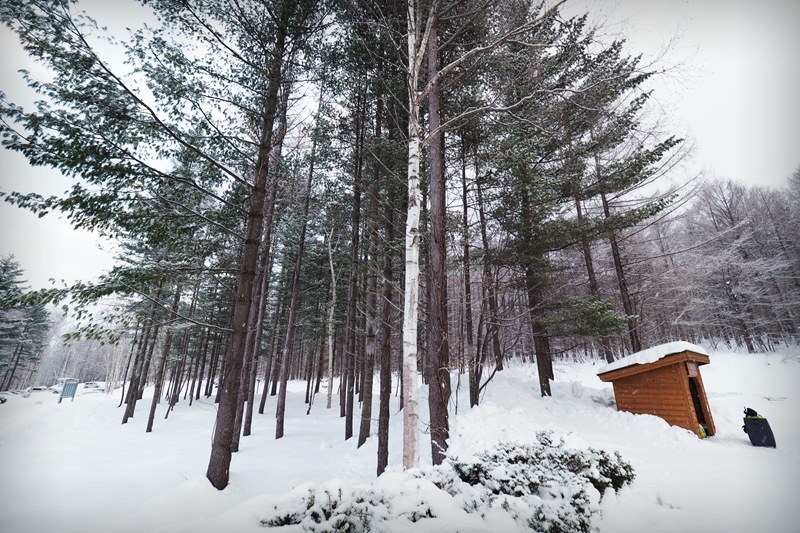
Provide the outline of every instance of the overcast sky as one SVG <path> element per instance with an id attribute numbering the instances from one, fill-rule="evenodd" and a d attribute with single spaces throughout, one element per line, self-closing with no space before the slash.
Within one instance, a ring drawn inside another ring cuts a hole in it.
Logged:
<path id="1" fill-rule="evenodd" d="M 654 86 L 654 97 L 671 132 L 686 138 L 695 148 L 687 172 L 704 172 L 710 177 L 731 178 L 744 183 L 780 187 L 786 185 L 788 177 L 800 164 L 800 0 L 568 0 L 563 9 L 567 13 L 591 12 L 594 20 L 604 22 L 608 33 L 627 37 L 631 53 L 643 53 L 646 61 L 660 57 L 659 67 L 667 71 Z M 84 231 L 74 231 L 54 213 L 41 219 L 8 204 L 0 203 L 0 255 L 15 254 L 33 288 L 49 287 L 48 278 L 70 282 L 92 279 L 112 266 L 111 245 Z M 29 167 L 23 157 L 0 148 L 0 190 L 57 194 L 67 189 L 70 183 L 51 170 Z M 14 36 L 3 27 L 0 36 L 3 58 L 0 68 L 0 90 L 14 96 L 22 86 L 15 71 L 28 66 Z M 116 20 L 125 22 L 129 16 L 121 1 L 112 2 Z M 102 2 L 94 0 L 88 3 L 91 15 Z M 114 26 L 114 22 L 98 14 L 99 23 Z"/>
<path id="2" fill-rule="evenodd" d="M 800 164 L 800 0 L 790 0 L 568 0 L 564 9 L 590 11 L 629 38 L 629 52 L 655 57 L 671 40 L 676 39 L 659 65 L 668 71 L 656 82 L 653 98 L 663 105 L 666 116 L 675 132 L 695 144 L 694 164 L 712 176 L 777 187 L 785 185 L 789 176 Z"/>

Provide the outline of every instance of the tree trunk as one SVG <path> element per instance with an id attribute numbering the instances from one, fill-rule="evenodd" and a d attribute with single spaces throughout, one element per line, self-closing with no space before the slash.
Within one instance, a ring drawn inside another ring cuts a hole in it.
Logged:
<path id="1" fill-rule="evenodd" d="M 160 283 L 152 299 L 148 315 L 143 326 L 142 339 L 141 343 L 137 352 L 131 377 L 131 381 L 126 400 L 126 408 L 121 423 L 124 424 L 133 416 L 139 388 L 139 381 L 141 374 L 141 370 L 146 352 L 148 348 L 150 336 L 153 332 L 154 326 L 152 325 L 155 319 L 156 305 L 157 300 L 160 298 L 162 285 Z"/>
<path id="2" fill-rule="evenodd" d="M 365 96 L 359 92 L 356 108 L 355 126 L 356 135 L 351 232 L 351 247 L 350 268 L 344 344 L 343 348 L 344 366 L 342 377 L 344 408 L 343 414 L 345 418 L 345 441 L 353 436 L 353 422 L 356 364 L 356 341 L 357 303 L 359 295 L 358 287 L 361 197 L 365 125 Z"/>
<path id="3" fill-rule="evenodd" d="M 337 295 L 337 277 L 333 260 L 333 251 L 331 242 L 333 235 L 333 228 L 327 238 L 328 255 L 331 279 L 331 300 L 328 307 L 327 324 L 328 371 L 327 409 L 332 408 L 332 400 L 334 377 L 334 357 L 335 325 L 334 320 Z"/>
<path id="4" fill-rule="evenodd" d="M 543 302 L 543 298 L 541 282 L 534 277 L 529 270 L 526 274 L 526 290 L 528 298 L 528 302 L 537 366 L 537 372 L 539 377 L 540 391 L 543 397 L 552 395 L 550 384 L 552 368 L 550 358 L 551 356 L 550 351 L 549 338 L 546 325 L 541 321 L 539 307 Z"/>
<path id="5" fill-rule="evenodd" d="M 420 109 L 419 78 L 424 50 L 424 42 L 418 43 L 419 33 L 415 0 L 407 0 L 408 46 L 409 122 L 408 145 L 408 206 L 405 236 L 405 264 L 403 334 L 403 463 L 405 469 L 415 468 L 419 466 L 419 404 L 418 393 L 417 346 L 419 279 L 419 266 L 420 212 L 421 202 L 419 180 L 420 156 Z"/>
<path id="6" fill-rule="evenodd" d="M 370 203 L 370 220 L 369 251 L 366 295 L 367 293 L 365 352 L 361 395 L 362 399 L 362 406 L 361 417 L 357 447 L 361 447 L 366 441 L 371 432 L 373 386 L 375 365 L 378 349 L 377 331 L 378 327 L 377 292 L 377 278 L 378 264 L 377 260 L 378 220 L 378 194 L 379 174 L 376 170 L 374 178 Z M 380 138 L 380 112 L 376 112 L 376 137 Z"/>
<path id="7" fill-rule="evenodd" d="M 219 363 L 220 355 L 223 351 L 224 335 L 218 332 L 215 335 L 212 351 L 212 357 L 209 366 L 206 381 L 206 389 L 204 394 L 208 399 L 213 393 L 214 383 Z"/>
<path id="8" fill-rule="evenodd" d="M 156 381 L 147 424 L 146 428 L 146 432 L 152 431 L 156 409 L 159 402 L 163 384 L 166 365 L 168 359 L 172 341 L 172 330 L 168 329 L 166 333 L 158 368 L 156 374 Z M 170 320 L 174 320 L 177 312 L 180 300 L 181 288 L 179 284 L 175 289 L 175 293 L 170 314 Z"/>
<path id="9" fill-rule="evenodd" d="M 252 420 L 253 414 L 259 362 L 259 355 L 261 351 L 261 344 L 263 332 L 263 323 L 266 304 L 269 288 L 269 281 L 271 261 L 269 257 L 270 252 L 269 247 L 266 248 L 264 260 L 266 265 L 262 265 L 260 289 L 258 296 L 258 311 L 255 325 L 255 329 L 253 343 L 251 349 L 251 365 L 249 369 L 249 382 L 246 412 L 244 416 L 243 432 L 243 436 L 249 436 L 252 432 Z M 270 220 L 269 225 L 272 225 Z"/>
<path id="10" fill-rule="evenodd" d="M 393 184 L 389 183 L 390 190 L 388 202 L 386 208 L 385 237 L 388 244 L 384 253 L 382 304 L 381 308 L 380 373 L 379 381 L 380 385 L 379 400 L 377 468 L 377 475 L 381 475 L 388 465 L 388 449 L 391 393 L 392 386 L 391 317 L 393 306 L 393 252 L 390 244 L 394 241 L 394 195 Z"/>
<path id="11" fill-rule="evenodd" d="M 613 233 L 609 235 L 609 244 L 610 244 L 623 306 L 625 312 L 628 317 L 628 331 L 632 352 L 638 352 L 642 350 L 642 344 L 640 338 L 638 327 L 638 321 L 628 287 L 622 262 L 616 235 Z M 610 208 L 605 194 L 601 192 L 601 198 L 605 217 L 610 218 Z"/>
<path id="12" fill-rule="evenodd" d="M 178 401 L 185 371 L 188 352 L 188 345 L 190 338 L 187 332 L 185 332 L 182 337 L 181 345 L 180 349 L 181 357 L 180 361 L 176 364 L 173 373 L 172 391 L 168 397 L 168 405 L 166 410 L 164 420 L 168 418 L 169 414 L 174 408 Z"/>
<path id="13" fill-rule="evenodd" d="M 428 93 L 429 127 L 432 133 L 429 144 L 430 164 L 430 223 L 429 276 L 430 292 L 428 330 L 429 403 L 432 461 L 434 465 L 441 464 L 446 456 L 449 434 L 449 418 L 448 407 L 451 391 L 449 364 L 446 261 L 446 194 L 444 148 L 444 132 L 438 131 L 441 124 L 441 94 L 438 82 L 431 82 Z M 427 43 L 428 79 L 432 80 L 439 71 L 439 60 L 437 30 L 438 14 L 435 9 L 430 15 L 430 31 Z"/>
<path id="14" fill-rule="evenodd" d="M 137 338 L 139 335 L 139 331 L 140 323 L 137 319 L 136 328 L 133 337 L 134 340 L 131 344 L 131 349 L 129 353 L 124 373 L 122 377 L 122 388 L 120 400 L 119 407 L 123 404 L 125 396 L 125 385 L 130 368 L 130 366 L 133 356 L 136 351 L 137 344 Z M 140 340 L 138 342 L 141 342 L 141 338 Z"/>
<path id="15" fill-rule="evenodd" d="M 136 390 L 136 400 L 141 400 L 143 396 L 143 392 L 146 385 L 148 375 L 158 336 L 160 325 L 157 324 L 154 329 L 151 335 L 151 343 L 147 351 L 142 365 L 140 368 L 138 380 L 138 386 Z M 161 299 L 161 287 L 159 287 L 157 299 Z"/>
<path id="16" fill-rule="evenodd" d="M 320 352 L 316 366 L 316 373 L 312 399 L 313 401 L 313 396 L 319 394 L 321 383 L 322 378 L 324 373 L 325 359 L 325 344 L 324 340 L 320 340 Z"/>
<path id="17" fill-rule="evenodd" d="M 286 335 L 282 357 L 280 384 L 276 412 L 276 439 L 281 439 L 284 435 L 285 409 L 289 369 L 289 356 L 292 349 L 297 310 L 298 306 L 300 289 L 300 278 L 308 218 L 308 214 L 314 174 L 314 162 L 316 154 L 317 135 L 315 131 L 312 143 L 311 158 L 306 186 L 306 193 L 301 222 L 301 229 L 298 242 L 297 253 L 295 260 L 292 281 L 290 306 L 288 314 Z"/>
<path id="18" fill-rule="evenodd" d="M 267 351 L 267 356 L 264 365 L 264 377 L 263 382 L 264 384 L 258 412 L 260 414 L 264 414 L 265 407 L 267 396 L 270 395 L 270 385 L 272 381 L 273 365 L 274 361 L 275 345 L 276 338 L 278 334 L 278 324 L 283 308 L 279 300 L 273 312 L 273 321 L 272 325 L 269 345 Z"/>
<path id="19" fill-rule="evenodd" d="M 262 115 L 261 136 L 255 170 L 255 179 L 250 197 L 250 207 L 246 227 L 246 237 L 238 279 L 232 326 L 233 331 L 226 359 L 226 366 L 220 387 L 220 397 L 210 458 L 206 475 L 213 486 L 221 491 L 228 485 L 232 452 L 231 447 L 238 399 L 246 336 L 246 330 L 251 302 L 253 283 L 258 256 L 263 221 L 270 152 L 272 147 L 272 136 L 278 101 L 278 93 L 281 86 L 286 42 L 286 29 L 293 3 L 287 0 L 282 3 L 276 38 L 270 59 L 267 91 Z"/>
<path id="20" fill-rule="evenodd" d="M 279 356 L 279 350 L 277 343 L 280 334 L 285 336 L 285 332 L 282 328 L 282 324 L 285 323 L 286 309 L 286 305 L 279 304 L 279 312 L 274 318 L 274 324 L 275 328 L 271 342 L 271 351 L 274 351 L 274 361 L 272 366 L 272 370 L 270 396 L 276 396 L 277 394 L 281 371 L 282 363 L 282 357 Z M 282 295 L 284 299 L 290 297 L 289 290 L 289 286 L 290 280 L 283 280 L 284 285 Z M 280 350 L 281 355 L 283 348 L 281 345 Z"/>
<path id="21" fill-rule="evenodd" d="M 265 208 L 266 214 L 264 233 L 262 241 L 262 255 L 261 264 L 259 269 L 260 281 L 258 294 L 253 296 L 258 300 L 257 314 L 250 353 L 251 368 L 249 370 L 249 379 L 247 405 L 244 421 L 243 436 L 249 436 L 252 431 L 252 420 L 257 379 L 259 356 L 263 332 L 263 322 L 267 299 L 269 292 L 270 275 L 272 266 L 272 234 L 275 223 L 275 212 L 278 183 L 277 177 L 273 177 L 270 181 L 270 189 Z M 288 88 L 284 93 L 281 105 L 281 124 L 277 134 L 278 138 L 271 152 L 271 164 L 276 169 L 280 161 L 283 150 L 283 143 L 286 135 L 289 92 Z M 259 413 L 263 413 L 264 403 L 266 396 L 267 383 L 265 379 L 264 388 L 260 404 Z"/>
<path id="22" fill-rule="evenodd" d="M 479 180 L 477 184 L 478 200 L 478 213 L 481 230 L 481 243 L 483 247 L 483 287 L 486 294 L 486 304 L 489 308 L 489 319 L 486 328 L 486 342 L 491 341 L 495 364 L 495 371 L 502 371 L 504 358 L 503 351 L 500 346 L 500 312 L 497 303 L 497 292 L 494 285 L 494 276 L 492 272 L 492 265 L 489 244 L 489 236 L 486 229 L 486 213 L 483 206 L 483 189 Z M 477 176 L 478 169 L 476 164 L 475 171 Z M 480 371 L 477 378 L 480 382 Z M 482 355 L 481 362 L 486 357 Z"/>
<path id="23" fill-rule="evenodd" d="M 311 349 L 309 359 L 305 369 L 305 373 L 306 387 L 304 403 L 308 404 L 307 414 L 310 413 L 311 402 L 312 388 L 312 384 L 314 372 L 314 359 L 315 361 L 314 353 L 315 353 L 313 349 Z"/>
<path id="24" fill-rule="evenodd" d="M 466 354 L 468 373 L 470 407 L 478 406 L 478 386 L 476 369 L 477 359 L 477 353 L 475 349 L 473 329 L 470 244 L 468 210 L 467 157 L 464 136 L 461 136 L 461 151 L 462 207 L 462 267 L 464 278 L 465 333 L 466 341 Z"/>
<path id="25" fill-rule="evenodd" d="M 190 399 L 190 405 L 192 405 L 192 400 L 199 400 L 201 393 L 203 373 L 204 374 L 208 357 L 209 347 L 211 343 L 211 331 L 207 328 L 203 330 L 201 345 L 202 345 L 200 360 L 200 364 L 195 367 L 195 378 L 196 384 L 193 382 L 193 393 Z"/>
<path id="26" fill-rule="evenodd" d="M 581 242 L 581 246 L 587 271 L 589 283 L 590 293 L 593 297 L 599 297 L 599 290 L 591 252 L 591 246 L 588 239 L 582 237 Z M 614 359 L 608 336 L 604 335 L 600 337 L 601 351 L 604 358 L 608 363 L 612 363 Z M 580 224 L 584 219 L 583 212 L 580 198 L 575 196 L 575 202 L 577 218 Z"/>
<path id="27" fill-rule="evenodd" d="M 377 475 L 381 475 L 388 465 L 388 450 L 391 392 L 392 385 L 391 320 L 393 305 L 393 258 L 394 252 L 393 243 L 395 238 L 394 209 L 396 198 L 393 176 L 389 176 L 385 181 L 387 192 L 387 199 L 384 210 L 384 237 L 385 237 L 381 308 L 380 351 L 380 378 L 378 430 L 377 467 Z M 389 136 L 391 141 L 394 129 L 390 129 Z"/>
<path id="28" fill-rule="evenodd" d="M 11 361 L 13 362 L 10 370 L 6 372 L 6 375 L 4 375 L 4 384 L 1 390 L 9 390 L 13 382 L 13 379 L 19 364 L 20 356 L 23 349 L 23 343 L 18 343 L 15 347 L 12 353 Z"/>

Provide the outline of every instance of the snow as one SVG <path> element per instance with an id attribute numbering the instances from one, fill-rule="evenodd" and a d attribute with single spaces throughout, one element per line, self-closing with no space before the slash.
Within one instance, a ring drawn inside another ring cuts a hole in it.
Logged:
<path id="1" fill-rule="evenodd" d="M 219 492 L 205 480 L 215 413 L 214 401 L 180 402 L 165 421 L 165 404 L 159 405 L 153 433 L 144 433 L 152 390 L 147 389 L 133 419 L 123 426 L 118 394 L 84 394 L 82 385 L 75 400 L 57 404 L 57 394 L 35 391 L 27 398 L 11 394 L 0 408 L 0 531 L 28 533 L 117 531 L 122 532 L 262 532 L 261 522 L 277 507 L 290 507 L 312 489 L 350 492 L 372 485 L 392 500 L 393 507 L 411 513 L 424 501 L 438 517 L 417 522 L 414 531 L 506 532 L 519 528 L 500 508 L 481 516 L 463 511 L 463 501 L 440 492 L 429 482 L 401 469 L 402 422 L 393 403 L 390 431 L 390 470 L 375 479 L 376 437 L 357 450 L 355 439 L 343 441 L 344 428 L 337 406 L 327 411 L 322 391 L 308 416 L 303 401 L 305 383 L 292 383 L 287 400 L 286 437 L 274 440 L 274 399 L 268 399 L 266 414 L 254 416 L 253 436 L 244 437 L 231 467 L 231 485 Z M 469 410 L 463 378 L 452 407 L 450 454 L 464 460 L 501 442 L 533 442 L 538 431 L 549 430 L 571 447 L 617 451 L 635 468 L 636 480 L 617 494 L 609 491 L 600 503 L 602 514 L 593 521 L 599 531 L 612 533 L 693 531 L 737 533 L 760 531 L 779 533 L 798 531 L 800 516 L 796 498 L 800 490 L 800 390 L 800 349 L 758 355 L 714 352 L 714 362 L 703 369 L 703 376 L 718 435 L 701 441 L 687 430 L 668 426 L 661 418 L 615 411 L 611 385 L 596 378 L 597 361 L 556 363 L 552 398 L 539 398 L 535 367 L 511 362 L 487 388 L 480 406 Z M 754 448 L 741 428 L 743 407 L 752 407 L 769 420 L 778 448 Z M 423 463 L 430 462 L 423 407 L 421 433 Z M 405 523 L 388 522 L 384 530 L 402 531 Z M 278 531 L 302 531 L 300 525 L 282 527 Z"/>
<path id="2" fill-rule="evenodd" d="M 625 368 L 639 364 L 646 364 L 655 362 L 669 355 L 680 353 L 686 351 L 691 351 L 701 355 L 709 355 L 705 349 L 695 344 L 683 341 L 674 341 L 645 349 L 617 360 L 600 368 L 597 372 L 598 375 L 620 369 Z"/>

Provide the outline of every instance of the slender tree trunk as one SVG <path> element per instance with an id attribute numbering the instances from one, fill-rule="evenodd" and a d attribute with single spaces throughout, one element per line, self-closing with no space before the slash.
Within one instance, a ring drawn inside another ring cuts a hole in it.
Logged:
<path id="1" fill-rule="evenodd" d="M 271 340 L 271 348 L 275 353 L 274 362 L 272 369 L 270 396 L 276 396 L 277 394 L 283 360 L 279 353 L 283 354 L 283 346 L 278 348 L 277 343 L 279 339 L 279 335 L 285 335 L 281 325 L 285 323 L 286 311 L 286 306 L 280 305 L 279 309 L 280 311 L 279 316 L 275 316 L 275 328 L 273 336 Z M 290 280 L 284 280 L 283 298 L 290 298 L 289 288 Z"/>
<path id="2" fill-rule="evenodd" d="M 272 133 L 278 105 L 278 94 L 282 80 L 286 42 L 286 29 L 294 3 L 287 0 L 282 3 L 276 30 L 276 38 L 269 61 L 268 87 L 262 115 L 261 132 L 254 182 L 250 197 L 250 207 L 246 228 L 246 237 L 237 285 L 236 301 L 234 305 L 231 342 L 226 358 L 225 372 L 220 387 L 220 399 L 208 468 L 206 475 L 213 486 L 221 491 L 228 485 L 232 452 L 231 445 L 233 435 L 243 361 L 247 326 L 263 221 L 270 152 L 272 147 Z"/>
<path id="3" fill-rule="evenodd" d="M 157 300 L 160 299 L 162 286 L 160 282 L 159 285 L 152 299 L 148 315 L 143 326 L 142 340 L 135 359 L 128 394 L 126 400 L 126 408 L 122 420 L 122 424 L 127 423 L 128 419 L 133 417 L 139 386 L 139 381 L 144 358 L 148 349 L 150 336 L 153 332 L 154 328 L 153 323 L 155 319 L 156 307 Z"/>
<path id="4" fill-rule="evenodd" d="M 184 351 L 188 343 L 189 338 L 187 334 L 184 334 L 182 341 L 183 345 L 181 349 L 182 357 L 180 361 L 178 361 L 173 372 L 173 379 L 171 387 L 172 388 L 171 392 L 168 396 L 168 405 L 166 410 L 164 420 L 168 418 L 170 412 L 173 410 L 179 399 L 180 391 L 182 387 L 183 379 L 186 363 L 186 352 Z"/>
<path id="5" fill-rule="evenodd" d="M 587 271 L 589 283 L 590 293 L 593 297 L 599 298 L 599 290 L 591 252 L 591 246 L 588 239 L 582 237 L 581 242 L 581 246 Z M 601 351 L 604 358 L 608 363 L 612 363 L 614 359 L 608 336 L 604 335 L 600 337 Z M 584 219 L 583 212 L 580 198 L 575 196 L 575 202 L 577 218 L 580 224 Z"/>
<path id="6" fill-rule="evenodd" d="M 479 180 L 476 185 L 478 204 L 479 223 L 483 250 L 482 281 L 485 294 L 485 304 L 489 309 L 489 319 L 486 325 L 487 338 L 491 342 L 495 363 L 495 371 L 503 371 L 504 355 L 501 348 L 499 333 L 499 308 L 492 269 L 490 247 L 487 229 L 487 220 L 485 212 L 482 186 Z M 477 380 L 479 384 L 486 351 L 485 345 L 479 360 L 477 374 Z M 477 160 L 476 156 L 476 176 L 478 175 Z M 475 401 L 479 400 L 476 395 Z"/>
<path id="7" fill-rule="evenodd" d="M 211 331 L 207 328 L 203 330 L 201 346 L 200 364 L 195 367 L 195 383 L 193 383 L 193 390 L 189 405 L 192 405 L 192 400 L 199 400 L 201 394 L 202 382 L 202 378 L 205 371 L 211 336 Z"/>
<path id="8" fill-rule="evenodd" d="M 278 334 L 278 323 L 283 311 L 283 308 L 279 300 L 273 314 L 273 321 L 270 338 L 269 346 L 267 352 L 267 357 L 264 364 L 264 387 L 259 406 L 259 414 L 263 414 L 265 409 L 266 400 L 268 395 L 275 395 L 277 392 L 271 393 L 269 390 L 272 380 L 273 366 L 274 359 L 275 345 L 276 338 Z"/>
<path id="9" fill-rule="evenodd" d="M 334 320 L 337 295 L 337 277 L 333 260 L 333 251 L 331 242 L 333 235 L 333 228 L 327 238 L 328 255 L 331 278 L 331 300 L 328 307 L 327 324 L 328 371 L 328 379 L 327 402 L 326 406 L 329 410 L 332 406 L 332 400 L 334 377 L 334 357 L 335 325 Z"/>
<path id="10" fill-rule="evenodd" d="M 353 436 L 353 419 L 356 364 L 356 333 L 358 290 L 358 270 L 361 199 L 363 156 L 365 109 L 364 95 L 359 93 L 356 112 L 356 151 L 353 190 L 350 273 L 348 287 L 348 295 L 345 336 L 343 353 L 345 364 L 345 369 L 342 374 L 344 390 L 345 441 Z"/>
<path id="11" fill-rule="evenodd" d="M 405 236 L 405 262 L 403 338 L 403 465 L 405 469 L 419 467 L 419 402 L 418 393 L 417 346 L 419 279 L 420 212 L 421 200 L 419 181 L 420 155 L 420 108 L 419 77 L 424 53 L 425 43 L 419 42 L 416 0 L 407 0 L 408 43 L 409 123 L 408 146 L 408 207 Z"/>
<path id="12" fill-rule="evenodd" d="M 369 295 L 367 291 L 369 272 L 369 228 L 366 232 L 367 243 L 364 255 L 361 259 L 360 264 L 364 266 L 359 277 L 359 294 L 363 296 L 362 304 L 358 306 L 356 329 L 359 333 L 357 336 L 356 366 L 357 374 L 355 382 L 356 386 L 355 393 L 357 397 L 356 405 L 363 403 L 363 397 L 366 362 L 366 344 L 367 316 L 366 307 L 368 303 Z"/>
<path id="13" fill-rule="evenodd" d="M 276 440 L 284 436 L 285 410 L 288 378 L 289 372 L 289 356 L 292 348 L 300 288 L 300 277 L 304 250 L 310 200 L 314 175 L 314 163 L 316 154 L 317 135 L 315 131 L 312 143 L 311 158 L 306 186 L 306 193 L 302 216 L 301 227 L 293 273 L 290 307 L 288 315 L 286 337 L 282 359 L 280 383 L 276 412 Z"/>
<path id="14" fill-rule="evenodd" d="M 23 343 L 18 343 L 13 351 L 11 360 L 13 361 L 10 371 L 6 372 L 7 379 L 5 381 L 3 388 L 3 390 L 7 390 L 11 388 L 11 384 L 13 383 L 13 379 L 19 364 L 20 356 L 23 349 Z"/>
<path id="15" fill-rule="evenodd" d="M 306 387 L 304 403 L 308 404 L 309 406 L 307 413 L 307 415 L 310 411 L 310 407 L 312 387 L 312 383 L 314 372 L 314 351 L 312 348 L 309 358 L 305 367 L 305 375 Z"/>
<path id="16" fill-rule="evenodd" d="M 375 365 L 378 349 L 377 331 L 378 327 L 377 292 L 377 278 L 378 264 L 377 260 L 378 218 L 378 197 L 379 173 L 376 171 L 371 189 L 370 210 L 370 236 L 366 295 L 367 293 L 365 354 L 363 372 L 363 384 L 361 392 L 362 402 L 361 419 L 357 447 L 361 447 L 366 441 L 371 431 L 373 386 Z M 376 137 L 380 138 L 380 112 L 376 112 Z"/>
<path id="17" fill-rule="evenodd" d="M 246 412 L 244 416 L 244 423 L 243 436 L 249 436 L 252 431 L 252 423 L 259 358 L 263 333 L 263 323 L 266 304 L 269 292 L 270 274 L 272 266 L 272 234 L 275 223 L 277 189 L 278 187 L 277 178 L 272 178 L 266 208 L 265 232 L 262 241 L 263 248 L 261 264 L 259 270 L 261 277 L 259 291 L 255 296 L 258 302 L 257 313 L 251 348 L 248 391 Z M 281 107 L 281 123 L 278 140 L 272 150 L 271 157 L 271 163 L 276 169 L 280 161 L 283 149 L 283 143 L 286 134 L 289 91 L 285 90 Z M 265 381 L 259 413 L 263 413 L 263 405 L 266 395 L 267 382 Z"/>
<path id="18" fill-rule="evenodd" d="M 627 284 L 616 235 L 612 232 L 609 236 L 609 242 L 611 249 L 624 310 L 628 318 L 628 333 L 631 345 L 632 352 L 638 352 L 642 350 L 642 345 L 639 333 L 638 321 L 630 293 Z M 601 192 L 601 198 L 605 217 L 609 219 L 611 215 L 609 204 L 605 194 Z"/>
<path id="19" fill-rule="evenodd" d="M 122 378 L 122 389 L 119 407 L 123 404 L 125 396 L 125 385 L 130 368 L 130 365 L 137 346 L 137 338 L 139 334 L 140 322 L 137 320 L 136 328 L 133 336 L 134 340 L 131 344 L 131 349 L 128 356 L 127 362 L 125 366 L 125 371 Z M 140 339 L 138 342 L 142 342 Z"/>
<path id="20" fill-rule="evenodd" d="M 152 432 L 156 409 L 159 402 L 163 384 L 166 365 L 168 360 L 172 342 L 172 330 L 168 329 L 166 333 L 161 355 L 156 374 L 156 379 L 155 388 L 152 399 L 146 428 L 146 432 Z M 181 288 L 179 284 L 176 288 L 170 314 L 170 320 L 174 320 L 177 312 L 180 300 Z"/>
<path id="21" fill-rule="evenodd" d="M 195 398 L 196 391 L 199 391 L 199 382 L 202 371 L 201 369 L 205 364 L 205 359 L 207 354 L 208 342 L 208 332 L 205 328 L 200 331 L 197 346 L 197 350 L 193 358 L 194 364 L 192 365 L 191 380 L 191 385 L 189 391 L 189 405 L 191 406 Z"/>
<path id="22" fill-rule="evenodd" d="M 320 352 L 317 363 L 316 368 L 315 385 L 314 383 L 313 394 L 314 396 L 319 394 L 321 383 L 322 378 L 324 373 L 325 359 L 325 344 L 324 340 L 320 340 Z"/>
<path id="23" fill-rule="evenodd" d="M 179 351 L 181 358 L 179 365 L 180 371 L 179 375 L 185 375 L 186 387 L 185 399 L 189 389 L 189 384 L 192 377 L 191 369 L 187 370 L 187 363 L 191 368 L 191 362 L 189 362 L 189 350 L 191 335 L 189 331 L 185 331 L 182 335 Z M 200 280 L 196 281 L 193 290 L 190 305 L 187 314 L 190 318 L 194 316 L 200 289 Z M 176 385 L 175 391 L 174 395 L 170 397 L 170 403 L 165 415 L 165 419 L 167 419 L 170 411 L 173 409 L 179 398 L 180 385 Z M 176 379 L 176 384 L 181 382 Z"/>
<path id="24" fill-rule="evenodd" d="M 137 400 L 141 400 L 143 396 L 143 392 L 146 384 L 158 336 L 160 325 L 156 325 L 151 336 L 151 343 L 148 349 L 143 363 L 140 372 L 136 397 Z M 161 298 L 160 289 L 158 298 Z"/>
<path id="25" fill-rule="evenodd" d="M 265 310 L 269 287 L 269 270 L 271 263 L 268 257 L 265 257 L 266 264 L 262 266 L 260 290 L 258 297 L 258 308 L 253 343 L 251 347 L 251 363 L 248 377 L 249 381 L 246 411 L 244 416 L 243 431 L 243 436 L 249 436 L 252 432 L 252 420 L 253 414 L 258 371 L 259 355 L 261 351 L 261 344 L 263 332 L 263 323 Z M 269 248 L 264 253 L 269 255 Z"/>
<path id="26" fill-rule="evenodd" d="M 552 395 L 550 383 L 551 377 L 551 368 L 549 363 L 551 355 L 550 350 L 549 337 L 546 325 L 541 320 L 539 307 L 543 302 L 543 295 L 540 281 L 530 271 L 526 275 L 526 287 L 528 299 L 528 303 L 537 365 L 537 372 L 539 377 L 540 391 L 543 397 Z"/>
<path id="27" fill-rule="evenodd" d="M 204 395 L 208 399 L 213 393 L 214 383 L 220 356 L 223 351 L 222 348 L 224 342 L 222 333 L 216 333 L 212 349 L 212 357 L 208 369 L 206 380 L 206 387 Z"/>
<path id="28" fill-rule="evenodd" d="M 240 388 L 238 396 L 238 404 L 235 412 L 234 423 L 231 439 L 231 452 L 235 453 L 238 452 L 244 417 L 245 403 L 249 395 L 250 377 L 254 356 L 253 349 L 259 313 L 258 307 L 261 302 L 260 298 L 257 292 L 251 295 L 251 304 L 248 316 L 245 337 L 243 363 L 241 369 L 240 384 Z M 261 280 L 257 274 L 253 284 L 253 290 L 256 291 L 260 290 Z M 260 264 L 256 271 L 260 270 Z"/>
<path id="29" fill-rule="evenodd" d="M 465 139 L 461 136 L 461 154 L 462 204 L 462 267 L 464 278 L 464 286 L 465 330 L 469 388 L 470 407 L 478 406 L 478 386 L 476 369 L 477 359 L 477 353 L 475 349 L 473 330 L 471 273 L 470 243 L 468 209 L 469 204 L 468 199 L 467 168 Z"/>
<path id="30" fill-rule="evenodd" d="M 395 191 L 393 179 L 390 177 L 386 180 L 387 196 L 384 212 L 384 224 L 385 246 L 384 255 L 381 308 L 380 351 L 380 378 L 378 430 L 377 475 L 381 475 L 388 465 L 388 450 L 392 373 L 391 334 L 392 330 L 391 319 L 393 305 L 393 244 L 395 237 L 394 215 Z"/>
<path id="31" fill-rule="evenodd" d="M 434 465 L 441 464 L 446 456 L 449 434 L 449 417 L 448 408 L 451 391 L 449 365 L 446 258 L 446 194 L 444 148 L 444 133 L 438 130 L 442 122 L 441 93 L 438 83 L 430 82 L 428 95 L 429 125 L 432 134 L 429 145 L 430 163 L 430 226 L 429 273 L 430 295 L 428 325 L 429 402 L 432 461 Z M 438 23 L 438 14 L 436 9 L 431 13 L 430 31 L 427 43 L 428 79 L 432 80 L 439 71 L 439 60 L 437 31 Z"/>

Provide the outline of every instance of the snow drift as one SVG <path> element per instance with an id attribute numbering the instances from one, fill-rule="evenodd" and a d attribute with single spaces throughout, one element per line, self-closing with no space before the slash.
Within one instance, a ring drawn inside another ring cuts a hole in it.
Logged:
<path id="1" fill-rule="evenodd" d="M 146 400 L 129 423 L 122 426 L 118 394 L 79 393 L 74 402 L 57 403 L 57 395 L 35 391 L 27 398 L 12 395 L 0 408 L 0 450 L 3 475 L 0 479 L 0 531 L 29 532 L 164 532 L 265 531 L 260 521 L 269 519 L 275 508 L 311 488 L 352 493 L 364 487 L 383 487 L 386 494 L 406 498 L 392 501 L 393 508 L 413 511 L 424 494 L 426 504 L 439 510 L 442 521 L 417 521 L 419 531 L 510 531 L 526 529 L 496 508 L 484 515 L 465 513 L 443 516 L 446 509 L 455 509 L 444 492 L 434 500 L 433 482 L 401 470 L 401 416 L 392 417 L 389 471 L 376 481 L 376 438 L 356 450 L 355 439 L 343 442 L 343 424 L 336 409 L 326 410 L 321 401 L 307 414 L 303 399 L 304 383 L 296 383 L 289 393 L 285 438 L 275 441 L 273 413 L 255 418 L 253 436 L 244 438 L 232 464 L 231 485 L 218 492 L 205 479 L 215 408 L 213 401 L 180 402 L 165 422 L 161 405 L 153 433 L 145 434 Z M 632 484 L 595 502 L 600 512 L 592 522 L 602 532 L 669 532 L 701 529 L 706 532 L 794 532 L 800 522 L 800 506 L 796 505 L 800 464 L 800 426 L 796 423 L 800 400 L 800 352 L 796 349 L 781 353 L 753 355 L 711 352 L 713 363 L 704 367 L 704 377 L 718 435 L 702 441 L 686 430 L 669 426 L 657 417 L 615 411 L 611 387 L 596 378 L 599 361 L 557 363 L 552 398 L 539 398 L 535 368 L 513 363 L 490 384 L 480 406 L 469 410 L 463 386 L 454 395 L 449 454 L 452 460 L 467 463 L 501 443 L 527 445 L 537 442 L 543 430 L 575 451 L 591 448 L 619 455 L 632 465 L 636 477 Z M 742 407 L 753 407 L 769 419 L 779 445 L 777 449 L 752 447 L 742 428 Z M 302 531 L 301 524 L 283 526 L 279 531 Z"/>

